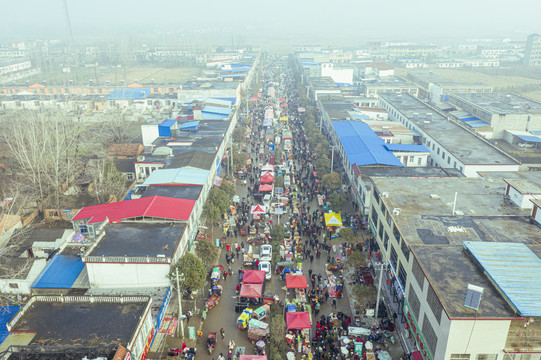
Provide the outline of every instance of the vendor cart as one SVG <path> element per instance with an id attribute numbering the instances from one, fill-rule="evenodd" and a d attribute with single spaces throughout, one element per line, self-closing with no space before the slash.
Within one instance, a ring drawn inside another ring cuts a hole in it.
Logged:
<path id="1" fill-rule="evenodd" d="M 260 340 L 266 340 L 266 338 L 270 333 L 270 329 L 268 323 L 263 322 L 255 319 L 251 319 L 249 322 L 248 337 L 251 342 L 254 343 Z"/>
<path id="2" fill-rule="evenodd" d="M 244 330 L 248 327 L 249 322 L 252 316 L 253 310 L 249 308 L 246 308 L 238 318 L 237 321 L 237 328 Z"/>
<path id="3" fill-rule="evenodd" d="M 247 234 L 247 226 L 245 225 L 244 224 L 241 228 L 240 232 L 241 236 L 246 236 Z"/>
<path id="4" fill-rule="evenodd" d="M 219 303 L 220 297 L 217 293 L 213 293 L 207 301 L 206 304 L 206 306 L 209 310 Z"/>
<path id="5" fill-rule="evenodd" d="M 268 305 L 264 305 L 254 310 L 253 315 L 253 319 L 255 319 L 261 321 L 265 319 L 268 315 L 270 311 L 270 306 Z"/>

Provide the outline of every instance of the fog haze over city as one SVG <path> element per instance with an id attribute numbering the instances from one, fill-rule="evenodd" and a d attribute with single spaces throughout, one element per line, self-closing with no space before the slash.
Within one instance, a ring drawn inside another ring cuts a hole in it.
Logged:
<path id="1" fill-rule="evenodd" d="M 316 42 L 318 38 L 338 41 L 387 40 L 431 40 L 482 37 L 508 37 L 512 39 L 523 39 L 527 34 L 538 31 L 538 15 L 541 10 L 541 3 L 533 0 L 522 0 L 509 2 L 480 0 L 476 1 L 460 0 L 445 2 L 426 0 L 400 1 L 396 0 L 367 2 L 363 1 L 289 1 L 257 2 L 242 0 L 228 2 L 213 0 L 201 1 L 172 1 L 162 0 L 150 2 L 116 1 L 97 0 L 90 2 L 67 1 L 74 39 L 101 36 L 143 36 L 199 30 L 204 30 L 216 36 L 241 34 L 251 41 L 268 38 L 311 38 Z M 9 11 L 2 11 L 0 15 L 0 33 L 3 38 L 23 39 L 33 37 L 62 37 L 68 35 L 63 0 L 48 1 L 30 0 L 13 2 L 9 6 Z"/>

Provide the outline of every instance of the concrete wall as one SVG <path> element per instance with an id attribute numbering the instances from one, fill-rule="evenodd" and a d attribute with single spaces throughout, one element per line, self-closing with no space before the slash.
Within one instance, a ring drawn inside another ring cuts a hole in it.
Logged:
<path id="1" fill-rule="evenodd" d="M 14 294 L 29 295 L 31 292 L 31 287 L 33 283 L 44 268 L 47 263 L 46 259 L 36 259 L 31 266 L 32 266 L 26 278 L 22 279 L 0 279 L 0 293 Z M 10 284 L 12 284 L 17 287 L 11 287 Z"/>
<path id="2" fill-rule="evenodd" d="M 167 263 L 161 264 L 137 263 L 86 263 L 87 270 L 91 287 L 98 288 L 128 288 L 151 287 L 169 287 L 170 281 L 167 277 L 171 265 Z"/>

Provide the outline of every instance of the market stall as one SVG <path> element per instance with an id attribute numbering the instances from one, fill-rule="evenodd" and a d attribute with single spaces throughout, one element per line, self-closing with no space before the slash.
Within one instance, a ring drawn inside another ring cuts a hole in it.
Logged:
<path id="1" fill-rule="evenodd" d="M 289 333 L 286 337 L 288 341 L 295 340 L 288 336 L 291 336 L 293 332 L 297 332 L 297 343 L 299 353 L 302 348 L 310 342 L 310 337 L 311 321 L 309 312 L 286 312 L 286 322 L 287 328 Z"/>
<path id="2" fill-rule="evenodd" d="M 271 192 L 273 189 L 273 185 L 271 184 L 261 184 L 259 187 L 259 191 L 262 192 Z"/>
<path id="3" fill-rule="evenodd" d="M 274 176 L 268 171 L 262 175 L 260 179 L 260 182 L 263 183 L 272 183 L 274 180 Z"/>
<path id="4" fill-rule="evenodd" d="M 264 271 L 256 270 L 245 270 L 244 273 L 243 278 L 242 280 L 243 284 L 261 284 L 264 282 L 265 278 L 265 273 Z"/>
<path id="5" fill-rule="evenodd" d="M 306 289 L 308 288 L 306 276 L 304 275 L 286 275 L 286 289 L 295 289 L 295 299 L 300 302 L 306 302 Z"/>
<path id="6" fill-rule="evenodd" d="M 258 299 L 262 298 L 263 286 L 263 284 L 256 284 L 242 283 L 239 296 L 245 298 L 253 298 Z"/>

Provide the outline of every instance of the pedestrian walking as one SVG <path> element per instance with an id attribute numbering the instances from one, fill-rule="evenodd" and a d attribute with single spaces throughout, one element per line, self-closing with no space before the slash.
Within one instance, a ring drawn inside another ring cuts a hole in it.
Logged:
<path id="1" fill-rule="evenodd" d="M 225 338 L 225 331 L 222 327 L 220 330 L 220 334 L 223 341 Z"/>
<path id="2" fill-rule="evenodd" d="M 332 305 L 335 310 L 337 306 L 336 298 L 333 298 Z"/>
<path id="3" fill-rule="evenodd" d="M 189 322 L 192 314 L 191 311 L 189 311 L 186 313 L 187 325 Z"/>

